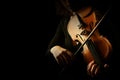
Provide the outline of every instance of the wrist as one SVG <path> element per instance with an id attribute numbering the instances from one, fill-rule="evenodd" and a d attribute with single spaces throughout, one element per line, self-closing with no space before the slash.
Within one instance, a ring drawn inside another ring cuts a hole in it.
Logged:
<path id="1" fill-rule="evenodd" d="M 60 46 L 57 45 L 53 47 L 50 49 L 50 51 L 53 55 L 55 58 L 59 55 L 64 51 L 66 51 L 66 49 Z"/>

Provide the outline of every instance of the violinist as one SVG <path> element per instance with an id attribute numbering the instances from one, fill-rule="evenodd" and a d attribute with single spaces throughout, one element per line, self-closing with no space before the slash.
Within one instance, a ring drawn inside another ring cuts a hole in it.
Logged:
<path id="1" fill-rule="evenodd" d="M 73 80 L 108 80 L 105 74 L 104 73 L 108 71 L 109 65 L 107 62 L 108 59 L 110 55 L 112 48 L 111 44 L 107 38 L 100 34 L 99 30 L 97 28 L 96 30 L 89 39 L 82 47 L 81 49 L 78 48 L 83 44 L 96 25 L 99 21 L 100 20 L 94 7 L 93 0 L 61 0 L 61 4 L 62 2 L 64 7 L 67 6 L 67 9 L 70 14 L 69 14 L 60 20 L 60 22 L 58 25 L 55 35 L 51 41 L 48 47 L 47 54 L 49 57 L 48 61 L 50 70 L 51 71 L 49 74 L 53 79 L 58 80 L 70 79 Z M 76 50 L 77 52 L 77 55 L 75 55 L 75 54 Z M 79 51 L 77 51 L 78 49 L 79 49 Z"/>

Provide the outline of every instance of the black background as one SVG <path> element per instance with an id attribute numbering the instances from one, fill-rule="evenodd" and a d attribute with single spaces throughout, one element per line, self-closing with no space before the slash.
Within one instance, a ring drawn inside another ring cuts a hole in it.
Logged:
<path id="1" fill-rule="evenodd" d="M 5 54 L 3 59 L 2 60 L 4 65 L 3 66 L 3 76 L 5 73 L 5 77 L 3 78 L 16 79 L 34 79 L 47 80 L 47 71 L 46 66 L 48 66 L 45 60 L 45 53 L 49 43 L 55 33 L 56 28 L 57 24 L 59 21 L 59 15 L 56 15 L 55 8 L 55 2 L 52 0 L 48 0 L 46 1 L 32 1 L 8 2 L 4 2 L 5 5 L 3 5 L 3 20 L 2 18 L 3 24 L 2 31 L 3 39 L 2 37 L 3 43 L 2 41 L 3 45 L 2 47 L 5 48 L 1 50 L 5 51 L 2 53 Z M 119 46 L 120 42 L 119 41 L 119 19 L 118 21 L 119 14 L 115 9 L 118 7 L 117 6 L 112 4 L 112 8 L 108 14 L 105 19 L 105 23 L 103 19 L 103 21 L 102 24 L 107 26 L 105 27 L 101 27 L 100 30 L 102 34 L 107 35 L 108 38 L 112 44 L 113 48 L 113 53 L 111 59 L 111 77 L 110 75 L 111 79 L 112 80 L 119 78 L 119 76 L 117 76 L 119 73 L 119 53 L 120 55 Z M 101 10 L 105 8 L 101 6 L 100 8 Z"/>

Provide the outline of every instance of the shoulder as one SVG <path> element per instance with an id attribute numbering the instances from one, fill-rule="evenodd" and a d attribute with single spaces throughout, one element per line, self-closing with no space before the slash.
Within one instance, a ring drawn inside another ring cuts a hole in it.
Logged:
<path id="1" fill-rule="evenodd" d="M 61 25 L 65 25 L 69 22 L 70 18 L 70 16 L 62 16 L 60 19 L 59 25 L 57 26 Z"/>
<path id="2" fill-rule="evenodd" d="M 68 22 L 70 18 L 70 16 L 63 16 L 62 18 L 61 16 L 61 21 L 63 21 L 66 22 L 64 21 Z"/>

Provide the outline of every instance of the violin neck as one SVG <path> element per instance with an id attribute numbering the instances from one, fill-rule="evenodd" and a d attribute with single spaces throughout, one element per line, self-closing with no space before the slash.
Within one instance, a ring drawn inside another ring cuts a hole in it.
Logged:
<path id="1" fill-rule="evenodd" d="M 95 46 L 93 42 L 91 42 L 93 41 L 89 39 L 86 43 L 87 46 L 91 52 L 92 55 L 96 63 L 102 66 L 103 64 L 102 59 Z"/>

